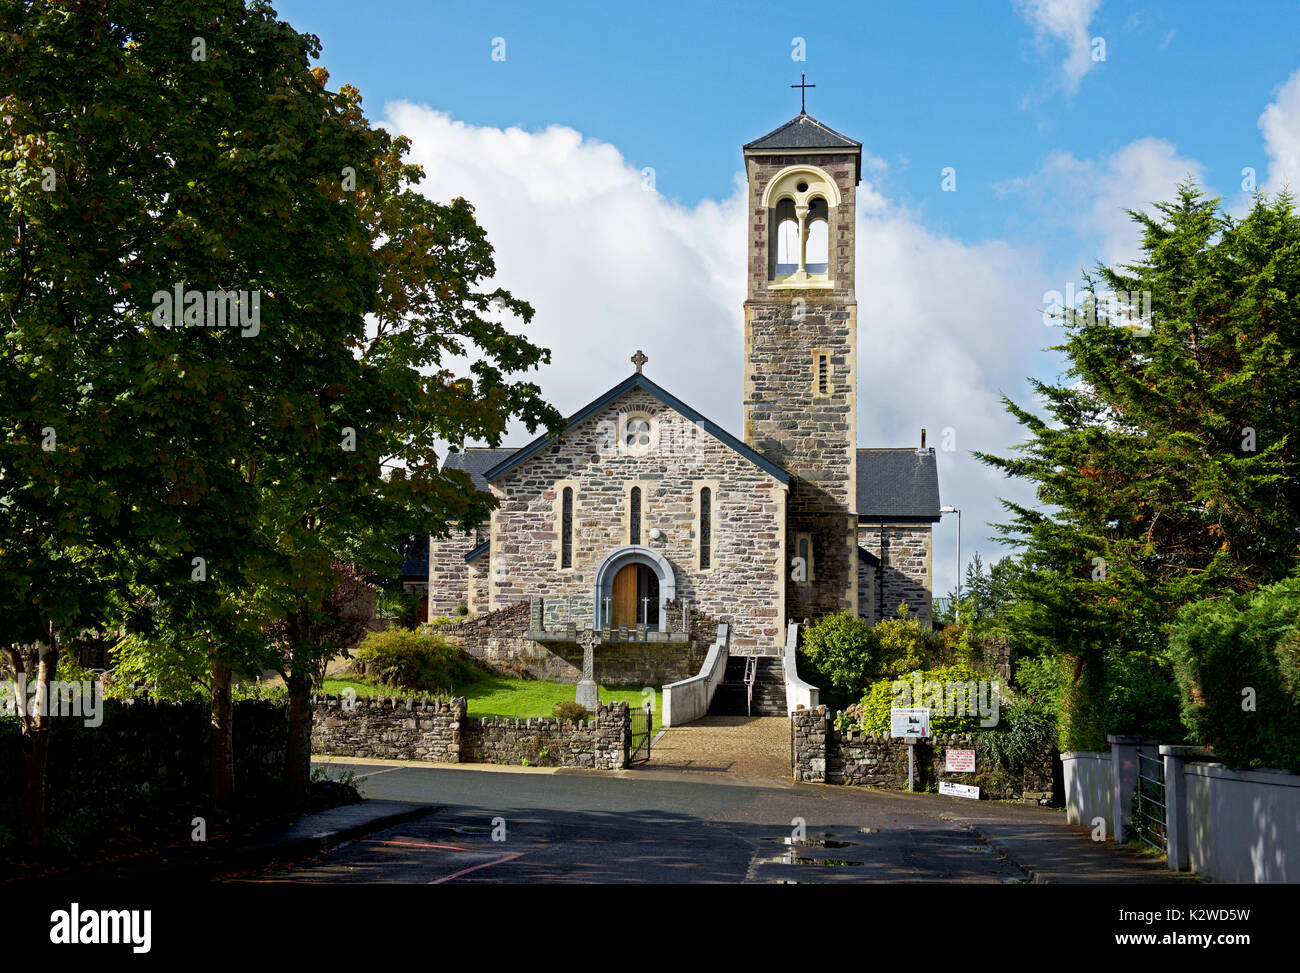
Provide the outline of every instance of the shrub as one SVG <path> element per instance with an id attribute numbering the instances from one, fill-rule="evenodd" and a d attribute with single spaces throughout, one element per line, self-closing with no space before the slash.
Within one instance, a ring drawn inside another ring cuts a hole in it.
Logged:
<path id="1" fill-rule="evenodd" d="M 568 700 L 557 703 L 554 708 L 553 715 L 559 719 L 571 721 L 583 721 L 589 719 L 590 713 L 585 706 L 573 700 Z"/>
<path id="2" fill-rule="evenodd" d="M 824 617 L 806 630 L 799 653 L 804 677 L 818 686 L 823 696 L 831 705 L 856 698 L 875 675 L 875 665 L 872 656 L 871 625 L 845 610 Z"/>
<path id="3" fill-rule="evenodd" d="M 368 681 L 403 689 L 442 694 L 454 691 L 456 684 L 476 680 L 486 674 L 485 668 L 459 647 L 448 643 L 438 636 L 419 633 L 401 629 L 370 633 L 362 642 L 357 652 L 358 661 Z"/>
<path id="4" fill-rule="evenodd" d="M 870 631 L 875 646 L 873 679 L 897 678 L 917 670 L 928 668 L 932 661 L 932 657 L 940 646 L 940 637 L 927 626 L 922 626 L 918 619 L 908 616 L 906 605 L 900 605 L 897 617 L 883 620 Z"/>
<path id="5" fill-rule="evenodd" d="M 1006 773 L 1020 774 L 1029 762 L 1039 760 L 1056 745 L 1058 730 L 1055 716 L 1023 693 L 1005 690 L 1001 696 L 999 724 L 994 728 L 985 728 L 975 735 L 977 752 L 986 765 Z"/>
<path id="6" fill-rule="evenodd" d="M 1017 661 L 1015 667 L 1015 683 L 1028 704 L 1040 712 L 1048 714 L 1055 718 L 1062 684 L 1062 668 L 1057 659 L 1046 656 L 1022 657 Z"/>
<path id="7" fill-rule="evenodd" d="M 861 702 L 862 714 L 860 726 L 865 732 L 887 736 L 890 732 L 890 709 L 903 703 L 895 687 L 895 678 L 879 680 L 871 684 Z M 931 708 L 930 726 L 932 735 L 966 733 L 979 728 L 979 712 L 971 712 L 973 705 L 965 712 L 948 715 L 945 707 L 935 707 L 929 698 L 913 699 L 910 692 L 907 706 Z M 967 665 L 957 664 L 922 672 L 918 670 L 901 678 L 914 685 L 916 677 L 922 682 L 935 681 L 948 684 L 978 682 L 980 677 Z"/>
<path id="8" fill-rule="evenodd" d="M 1300 700 L 1300 578 L 1292 578 L 1244 596 L 1195 602 L 1180 611 L 1171 634 L 1170 648 L 1181 701 L 1181 717 L 1193 741 L 1212 748 L 1218 758 L 1236 767 L 1267 767 L 1300 771 L 1300 722 L 1295 719 Z"/>
<path id="9" fill-rule="evenodd" d="M 898 617 L 885 620 L 874 626 L 845 610 L 826 616 L 806 631 L 800 651 L 801 670 L 804 677 L 818 686 L 824 701 L 832 708 L 857 700 L 874 680 L 897 677 L 929 666 L 939 645 L 939 637 L 915 618 L 908 618 L 906 606 L 900 606 Z"/>
<path id="10" fill-rule="evenodd" d="M 1168 662 L 1161 659 L 1116 650 L 1106 653 L 1106 728 L 1108 733 L 1145 736 L 1171 744 L 1183 742 L 1186 734 L 1179 717 L 1180 707 L 1178 687 Z"/>

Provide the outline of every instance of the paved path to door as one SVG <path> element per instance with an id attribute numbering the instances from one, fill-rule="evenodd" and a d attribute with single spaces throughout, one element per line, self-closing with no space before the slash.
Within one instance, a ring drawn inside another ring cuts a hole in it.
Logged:
<path id="1" fill-rule="evenodd" d="M 650 762 L 642 766 L 650 770 L 672 770 L 698 774 L 723 775 L 747 781 L 762 782 L 767 785 L 791 782 L 790 743 L 790 721 L 783 717 L 711 716 L 681 726 L 668 728 L 661 739 L 653 745 Z"/>

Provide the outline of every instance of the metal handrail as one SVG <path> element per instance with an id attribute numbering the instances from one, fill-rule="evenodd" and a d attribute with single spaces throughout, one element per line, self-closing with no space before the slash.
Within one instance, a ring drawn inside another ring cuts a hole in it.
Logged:
<path id="1" fill-rule="evenodd" d="M 747 715 L 752 717 L 752 701 L 757 669 L 758 656 L 750 656 L 746 658 L 745 680 L 747 691 Z"/>

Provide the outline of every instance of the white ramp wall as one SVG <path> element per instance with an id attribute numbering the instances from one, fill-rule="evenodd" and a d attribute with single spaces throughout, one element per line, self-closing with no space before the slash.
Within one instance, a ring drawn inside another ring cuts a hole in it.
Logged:
<path id="1" fill-rule="evenodd" d="M 717 638 L 709 649 L 699 672 L 696 676 L 664 686 L 662 690 L 662 723 L 664 727 L 677 726 L 694 721 L 706 715 L 714 692 L 723 679 L 729 654 L 729 636 L 727 624 L 719 624 L 717 631 Z"/>
<path id="2" fill-rule="evenodd" d="M 789 623 L 787 631 L 787 637 L 783 657 L 784 674 L 786 686 L 786 693 L 788 712 L 793 713 L 801 706 L 808 710 L 815 710 L 819 704 L 819 689 L 798 677 L 797 666 L 798 623 Z"/>

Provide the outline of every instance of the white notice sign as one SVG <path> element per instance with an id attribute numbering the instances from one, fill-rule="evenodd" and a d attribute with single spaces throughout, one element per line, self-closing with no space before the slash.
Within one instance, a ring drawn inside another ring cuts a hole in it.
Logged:
<path id="1" fill-rule="evenodd" d="M 945 781 L 939 781 L 939 793 L 954 796 L 978 800 L 980 795 L 979 787 L 977 786 L 952 783 Z"/>
<path id="2" fill-rule="evenodd" d="M 949 772 L 975 772 L 975 753 L 973 749 L 968 750 L 956 749 L 945 749 L 945 769 Z"/>
<path id="3" fill-rule="evenodd" d="M 890 710 L 892 737 L 903 737 L 912 736 L 929 738 L 930 708 L 899 708 L 895 707 Z"/>

